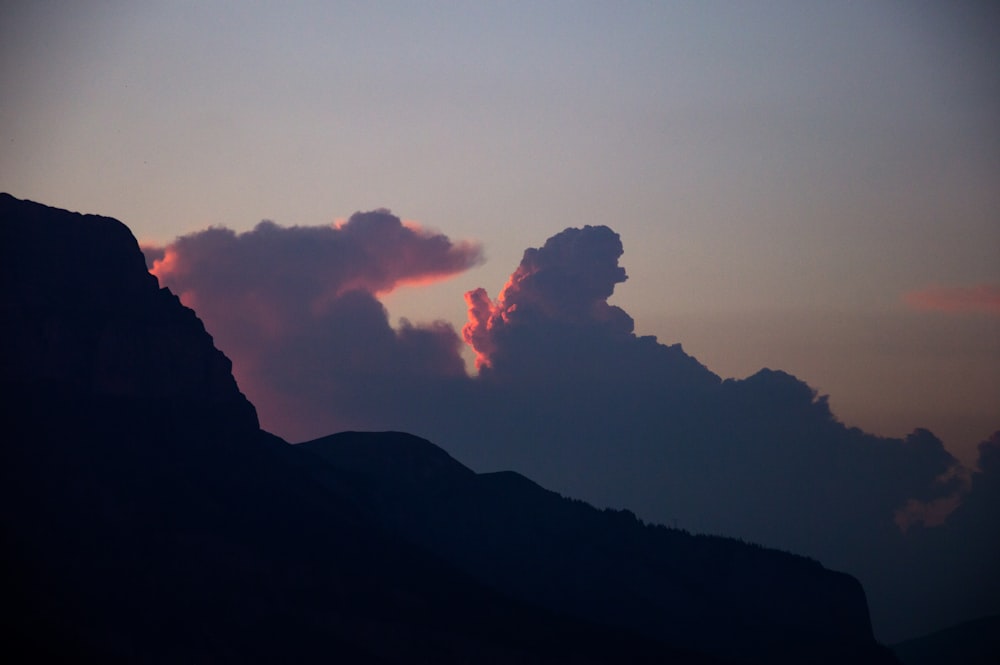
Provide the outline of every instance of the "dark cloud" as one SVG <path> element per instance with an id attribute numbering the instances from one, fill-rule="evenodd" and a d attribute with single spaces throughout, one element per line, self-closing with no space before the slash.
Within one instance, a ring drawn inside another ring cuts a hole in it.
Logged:
<path id="1" fill-rule="evenodd" d="M 1000 514 L 1000 431 L 996 431 L 991 437 L 979 444 L 977 468 L 973 470 L 968 494 L 946 523 L 947 528 L 940 532 L 951 531 L 954 538 L 970 539 L 979 544 L 985 557 L 972 567 L 983 574 L 977 576 L 983 585 L 991 589 L 994 598 L 1000 596 L 1000 566 L 996 565 L 1000 558 L 1000 531 L 997 527 Z"/>
<path id="2" fill-rule="evenodd" d="M 965 481 L 960 504 L 942 523 L 934 525 L 915 523 L 897 540 L 877 542 L 879 549 L 871 548 L 872 558 L 867 567 L 865 584 L 873 615 L 886 614 L 885 631 L 904 636 L 925 634 L 953 624 L 1000 613 L 1000 531 L 997 527 L 1000 516 L 1000 431 L 979 445 L 978 464 Z"/>
<path id="3" fill-rule="evenodd" d="M 159 258 L 154 271 L 200 313 L 221 348 L 233 358 L 240 384 L 256 404 L 263 424 L 293 441 L 349 429 L 400 429 L 430 438 L 478 471 L 515 469 L 554 490 L 604 506 L 627 507 L 646 519 L 699 531 L 726 534 L 814 556 L 826 564 L 858 575 L 870 590 L 876 627 L 890 637 L 903 637 L 917 623 L 918 591 L 950 558 L 940 553 L 930 508 L 952 507 L 964 487 L 957 463 L 933 434 L 919 428 L 905 438 L 881 438 L 844 425 L 831 412 L 827 401 L 802 380 L 781 371 L 764 370 L 744 380 L 722 380 L 677 345 L 635 335 L 632 317 L 607 301 L 627 275 L 618 262 L 624 250 L 619 236 L 603 225 L 567 230 L 528 251 L 494 301 L 483 288 L 466 293 L 470 316 L 461 336 L 447 323 L 391 326 L 377 296 L 400 284 L 451 275 L 479 261 L 479 250 L 405 225 L 385 211 L 356 215 L 339 227 L 285 229 L 266 222 L 245 235 L 216 228 L 177 240 Z M 990 446 L 967 501 L 974 507 L 992 467 Z M 462 338 L 476 351 L 481 372 L 468 377 L 460 357 Z M 928 579 L 917 583 L 897 569 L 902 562 Z M 941 609 L 933 618 L 946 621 L 949 610 Z"/>

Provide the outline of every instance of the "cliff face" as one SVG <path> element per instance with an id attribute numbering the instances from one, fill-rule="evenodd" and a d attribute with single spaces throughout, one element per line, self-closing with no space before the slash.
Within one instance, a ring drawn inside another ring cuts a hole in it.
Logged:
<path id="1" fill-rule="evenodd" d="M 204 417 L 213 413 L 238 428 L 257 429 L 256 411 L 238 389 L 231 373 L 231 362 L 219 351 L 193 311 L 182 306 L 176 296 L 158 286 L 156 278 L 147 272 L 142 252 L 128 228 L 116 220 L 100 216 L 75 214 L 0 194 L 0 219 L 3 223 L 0 268 L 5 339 L 0 348 L 6 381 L 31 389 L 71 391 L 77 398 L 129 398 L 178 413 L 193 407 Z"/>

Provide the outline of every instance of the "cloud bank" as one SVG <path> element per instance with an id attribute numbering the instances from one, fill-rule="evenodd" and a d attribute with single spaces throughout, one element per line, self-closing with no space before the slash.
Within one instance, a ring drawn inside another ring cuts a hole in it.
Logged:
<path id="1" fill-rule="evenodd" d="M 494 301 L 482 287 L 466 293 L 469 318 L 460 335 L 445 322 L 392 326 L 377 296 L 403 284 L 452 276 L 482 260 L 479 248 L 425 232 L 383 210 L 357 214 L 341 226 L 283 228 L 267 222 L 246 234 L 211 228 L 150 252 L 155 274 L 199 312 L 218 344 L 232 359 L 241 386 L 256 405 L 264 426 L 295 442 L 345 429 L 399 429 L 426 436 L 478 471 L 515 469 L 554 490 L 604 506 L 627 507 L 646 519 L 698 531 L 731 535 L 802 553 L 859 576 L 870 590 L 876 628 L 890 639 L 963 619 L 988 605 L 1000 612 L 1000 593 L 983 601 L 968 586 L 942 585 L 939 604 L 929 610 L 915 600 L 914 573 L 931 587 L 956 560 L 938 541 L 944 533 L 980 555 L 997 540 L 982 538 L 982 515 L 998 513 L 988 500 L 994 446 L 984 448 L 985 469 L 966 486 L 957 462 L 930 431 L 918 429 L 902 439 L 875 437 L 837 421 L 824 397 L 788 373 L 766 369 L 743 380 L 723 380 L 675 345 L 635 335 L 632 317 L 606 301 L 626 278 L 621 238 L 605 225 L 566 229 L 526 252 Z M 965 527 L 957 516 L 934 528 L 931 510 L 953 506 L 961 492 L 970 492 L 954 515 L 977 514 Z M 463 339 L 477 353 L 478 376 L 468 376 L 461 357 Z"/>

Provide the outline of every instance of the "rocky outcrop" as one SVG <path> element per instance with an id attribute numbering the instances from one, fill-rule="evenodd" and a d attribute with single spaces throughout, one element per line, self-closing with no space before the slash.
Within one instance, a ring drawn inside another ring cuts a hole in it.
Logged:
<path id="1" fill-rule="evenodd" d="M 5 381 L 28 388 L 71 391 L 76 397 L 137 399 L 177 414 L 196 410 L 202 418 L 214 414 L 236 428 L 257 429 L 256 411 L 235 384 L 229 359 L 217 349 L 197 316 L 147 272 L 143 255 L 129 228 L 117 220 L 101 216 L 77 214 L 0 194 L 0 281 L 5 336 L 0 349 Z"/>

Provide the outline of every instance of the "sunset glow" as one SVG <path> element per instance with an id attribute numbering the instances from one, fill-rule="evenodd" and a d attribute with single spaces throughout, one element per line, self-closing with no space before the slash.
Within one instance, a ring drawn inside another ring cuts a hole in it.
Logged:
<path id="1" fill-rule="evenodd" d="M 148 271 L 162 281 L 167 277 L 175 275 L 179 269 L 179 257 L 176 251 L 168 247 L 163 252 L 162 258 L 154 260 L 152 265 Z"/>
<path id="2" fill-rule="evenodd" d="M 950 313 L 981 313 L 1000 315 L 1000 285 L 990 284 L 980 284 L 972 286 L 945 286 L 935 285 L 922 289 L 906 293 L 903 298 L 905 304 L 914 310 Z"/>

